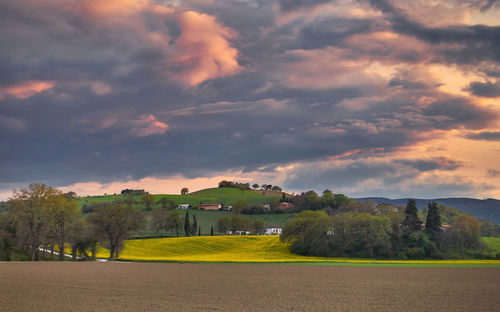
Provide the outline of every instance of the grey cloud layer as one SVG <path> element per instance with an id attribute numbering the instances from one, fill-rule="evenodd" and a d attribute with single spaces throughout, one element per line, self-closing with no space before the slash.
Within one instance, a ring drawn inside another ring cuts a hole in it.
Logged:
<path id="1" fill-rule="evenodd" d="M 361 78 L 346 85 L 320 88 L 290 85 L 279 74 L 286 69 L 293 73 L 295 64 L 304 60 L 289 51 L 309 51 L 333 47 L 342 50 L 346 61 L 378 59 L 391 63 L 410 64 L 422 61 L 423 56 L 403 57 L 394 51 L 360 51 L 347 41 L 355 35 L 372 33 L 378 20 L 330 17 L 296 19 L 280 26 L 276 22 L 275 3 L 257 3 L 233 1 L 218 2 L 212 7 L 197 7 L 239 33 L 231 42 L 239 52 L 238 61 L 245 70 L 235 75 L 206 81 L 195 87 L 182 86 L 162 73 L 168 53 L 136 33 L 119 25 L 95 23 L 88 18 L 57 7 L 34 10 L 15 1 L 3 1 L 0 6 L 0 88 L 18 84 L 28 80 L 54 81 L 55 87 L 25 99 L 18 99 L 6 96 L 0 100 L 1 184 L 43 181 L 59 185 L 83 181 L 109 182 L 120 179 L 179 174 L 189 177 L 207 176 L 216 171 L 235 169 L 247 171 L 295 162 L 315 161 L 357 150 L 357 156 L 388 152 L 423 140 L 417 133 L 438 129 L 445 130 L 457 128 L 481 129 L 498 119 L 495 113 L 475 105 L 469 99 L 442 94 L 433 83 L 401 75 L 379 85 Z M 431 45 L 439 45 L 438 56 L 429 56 L 430 62 L 451 62 L 473 64 L 483 61 L 495 65 L 499 56 L 500 35 L 498 27 L 476 26 L 460 26 L 454 29 L 432 28 L 410 21 L 385 1 L 372 1 L 373 5 L 386 13 L 386 18 L 395 32 L 414 37 Z M 459 161 L 444 159 L 402 160 L 373 167 L 367 164 L 336 170 L 318 180 L 325 184 L 351 185 L 370 176 L 387 176 L 387 183 L 398 184 L 397 169 L 408 168 L 408 174 L 428 170 L 456 170 L 462 165 Z M 138 119 L 150 115 L 169 127 L 165 132 L 138 137 L 131 135 Z M 278 6 L 285 13 L 321 4 L 327 1 L 279 1 Z M 175 20 L 165 18 L 163 26 L 174 44 L 182 31 Z M 291 177 L 286 185 L 296 188 L 305 187 L 315 178 L 298 173 L 296 178 Z M 483 96 L 491 95 L 490 86 L 470 85 L 471 92 Z M 95 81 L 109 86 L 111 92 L 98 95 L 92 85 Z M 429 106 L 417 107 L 414 100 L 424 96 L 435 99 Z M 363 109 L 351 109 L 346 103 L 360 101 L 364 103 Z M 145 12 L 142 23 L 149 23 Z"/>

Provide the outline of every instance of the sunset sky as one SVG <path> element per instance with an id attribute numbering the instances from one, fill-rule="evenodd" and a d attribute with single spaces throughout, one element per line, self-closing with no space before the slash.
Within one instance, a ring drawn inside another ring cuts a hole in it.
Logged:
<path id="1" fill-rule="evenodd" d="M 379 0 L 279 0 L 194 0 L 190 1 L 120 0 L 0 0 L 0 200 L 7 199 L 13 190 L 37 181 L 82 195 L 120 192 L 124 188 L 143 188 L 153 193 L 179 193 L 182 186 L 194 190 L 216 186 L 221 179 L 278 185 L 291 192 L 328 189 L 354 197 L 366 196 L 435 198 L 440 197 L 500 197 L 500 0 L 401 1 Z"/>

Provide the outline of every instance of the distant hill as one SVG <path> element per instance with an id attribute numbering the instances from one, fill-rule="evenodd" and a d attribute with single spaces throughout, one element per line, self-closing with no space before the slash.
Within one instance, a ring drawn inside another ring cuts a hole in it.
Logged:
<path id="1" fill-rule="evenodd" d="M 164 194 L 153 194 L 156 203 L 161 197 L 166 197 L 174 201 L 177 205 L 182 204 L 190 204 L 196 207 L 200 204 L 213 204 L 217 203 L 219 204 L 230 205 L 234 204 L 237 200 L 241 199 L 245 200 L 248 205 L 261 204 L 267 203 L 281 195 L 282 194 L 276 191 L 276 194 L 266 193 L 264 195 L 260 192 L 249 190 L 242 191 L 235 188 L 208 188 L 184 195 Z M 85 204 L 93 204 L 118 200 L 125 200 L 126 196 L 118 194 L 116 195 L 107 195 L 99 196 L 79 197 L 78 201 L 80 208 Z M 135 203 L 134 208 L 144 208 L 141 202 L 141 195 L 134 196 Z"/>
<path id="2" fill-rule="evenodd" d="M 429 203 L 433 201 L 449 207 L 455 208 L 471 214 L 477 217 L 491 220 L 500 225 L 500 200 L 487 198 L 489 199 L 482 200 L 467 198 L 439 198 L 437 199 L 416 199 L 417 206 L 420 210 Z M 372 201 L 378 204 L 381 203 L 385 203 L 397 206 L 404 206 L 408 203 L 408 198 L 394 199 L 379 197 L 366 197 L 364 198 L 357 198 L 355 199 L 361 202 Z"/>

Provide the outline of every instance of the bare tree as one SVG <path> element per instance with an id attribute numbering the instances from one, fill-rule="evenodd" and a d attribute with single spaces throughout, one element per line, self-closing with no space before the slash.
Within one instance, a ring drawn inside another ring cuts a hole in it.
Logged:
<path id="1" fill-rule="evenodd" d="M 160 235 L 162 238 L 163 234 L 163 230 L 167 230 L 168 228 L 168 217 L 167 210 L 164 208 L 154 208 L 152 212 L 152 222 L 153 230 L 156 232 L 160 232 Z"/>
<path id="2" fill-rule="evenodd" d="M 116 203 L 112 204 L 113 205 L 99 207 L 89 218 L 89 222 L 94 226 L 96 237 L 110 249 L 110 255 L 109 260 L 114 260 L 120 246 L 123 246 L 123 241 L 129 237 L 131 233 L 137 230 L 142 226 L 143 220 L 140 212 L 134 210 Z"/>

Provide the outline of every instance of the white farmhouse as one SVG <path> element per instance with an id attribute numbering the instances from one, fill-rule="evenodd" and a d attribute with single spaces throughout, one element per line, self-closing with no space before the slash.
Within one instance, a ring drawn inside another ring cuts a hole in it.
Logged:
<path id="1" fill-rule="evenodd" d="M 266 226 L 264 235 L 280 235 L 282 232 L 282 228 L 280 227 L 267 227 Z"/>

